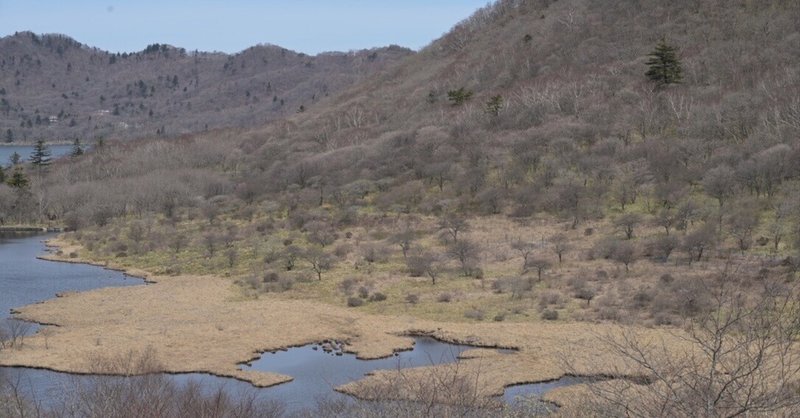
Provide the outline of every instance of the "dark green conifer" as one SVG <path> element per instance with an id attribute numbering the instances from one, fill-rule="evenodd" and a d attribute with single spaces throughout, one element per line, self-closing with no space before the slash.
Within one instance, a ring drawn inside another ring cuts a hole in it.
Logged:
<path id="1" fill-rule="evenodd" d="M 649 59 L 646 63 L 649 67 L 645 75 L 651 80 L 657 83 L 658 87 L 662 87 L 671 84 L 680 83 L 682 79 L 682 69 L 681 64 L 677 56 L 675 48 L 667 44 L 663 37 L 654 50 L 648 55 Z"/>
<path id="2" fill-rule="evenodd" d="M 447 96 L 448 94 L 448 99 L 454 106 L 458 106 L 462 105 L 467 101 L 473 96 L 473 92 L 462 87 L 456 90 L 452 90 L 448 91 Z"/>
<path id="3" fill-rule="evenodd" d="M 20 167 L 17 167 L 11 176 L 8 180 L 8 185 L 13 188 L 18 189 L 24 189 L 28 187 L 29 181 L 27 177 Z"/>
<path id="4" fill-rule="evenodd" d="M 498 116 L 500 111 L 502 108 L 504 103 L 504 99 L 501 95 L 497 95 L 492 97 L 486 104 L 486 112 L 493 116 Z"/>
<path id="5" fill-rule="evenodd" d="M 79 139 L 77 138 L 73 141 L 73 146 L 70 155 L 72 158 L 77 157 L 83 154 L 85 152 L 84 151 L 81 144 Z"/>
<path id="6" fill-rule="evenodd" d="M 10 165 L 14 166 L 18 165 L 21 161 L 21 157 L 20 154 L 15 151 L 16 152 L 13 152 L 9 158 L 9 161 Z"/>
<path id="7" fill-rule="evenodd" d="M 48 146 L 41 139 L 36 142 L 34 148 L 29 160 L 30 160 L 31 164 L 39 168 L 44 168 L 50 165 L 51 159 L 51 153 Z"/>

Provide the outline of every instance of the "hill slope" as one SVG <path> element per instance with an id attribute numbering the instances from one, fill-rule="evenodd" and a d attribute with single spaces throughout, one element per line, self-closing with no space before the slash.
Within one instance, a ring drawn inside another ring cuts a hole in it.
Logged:
<path id="1" fill-rule="evenodd" d="M 572 231 L 603 229 L 597 249 L 583 256 L 622 257 L 626 268 L 642 255 L 660 261 L 678 249 L 687 260 L 733 250 L 788 255 L 800 249 L 800 209 L 795 192 L 800 186 L 800 127 L 798 25 L 800 10 L 794 2 L 735 3 L 730 7 L 703 1 L 690 8 L 657 2 L 534 2 L 505 0 L 481 10 L 426 49 L 307 110 L 255 130 L 210 132 L 176 140 L 152 140 L 110 145 L 84 157 L 59 163 L 44 172 L 34 170 L 30 196 L 3 189 L 7 220 L 51 219 L 80 228 L 131 216 L 185 226 L 186 239 L 200 252 L 208 229 L 220 230 L 219 218 L 257 228 L 277 228 L 285 235 L 336 240 L 340 229 L 385 222 L 392 217 L 440 217 L 446 226 L 450 216 L 505 216 L 525 224 L 538 219 L 563 223 Z M 662 38 L 677 46 L 684 71 L 683 83 L 661 88 L 645 77 L 647 55 Z M 265 268 L 257 256 L 230 265 L 239 274 Z M 651 228 L 636 248 L 617 242 L 622 230 L 626 242 L 635 236 L 635 228 Z M 148 252 L 164 251 L 170 241 L 154 232 Z M 230 232 L 229 241 L 260 239 L 252 234 Z M 448 98 L 458 91 L 473 93 L 459 104 Z M 99 249 L 106 257 L 116 253 L 111 240 Z M 685 232 L 685 242 L 668 234 L 674 228 Z M 514 229 L 503 232 L 507 247 Z M 207 216 L 210 226 L 195 224 Z M 116 229 L 99 228 L 101 236 Z M 475 262 L 489 259 L 473 253 Z M 626 254 L 612 252 L 620 244 Z M 200 271 L 211 267 L 194 263 Z M 500 100 L 494 110 L 487 104 Z"/>
<path id="2" fill-rule="evenodd" d="M 383 69 L 389 64 L 411 54 L 410 50 L 398 47 L 379 48 L 349 53 L 327 53 L 312 57 L 270 45 L 255 46 L 234 55 L 219 53 L 191 52 L 165 45 L 151 45 L 141 52 L 129 54 L 113 54 L 83 45 L 67 37 L 59 35 L 38 35 L 26 32 L 0 39 L 0 140 L 4 142 L 29 142 L 39 139 L 54 141 L 126 138 L 160 135 L 172 136 L 211 129 L 258 126 L 315 105 L 321 99 Z"/>
<path id="3" fill-rule="evenodd" d="M 482 10 L 424 49 L 301 112 L 251 130 L 221 130 L 177 138 L 107 143 L 82 156 L 43 167 L 13 167 L 12 185 L 0 186 L 0 218 L 12 222 L 60 222 L 77 230 L 64 236 L 75 245 L 63 255 L 158 273 L 232 276 L 243 298 L 301 299 L 391 316 L 492 327 L 493 322 L 587 321 L 642 325 L 670 333 L 689 327 L 695 347 L 713 339 L 717 347 L 747 347 L 722 353 L 728 359 L 693 357 L 691 362 L 663 357 L 650 364 L 662 369 L 665 382 L 695 382 L 718 375 L 719 396 L 682 391 L 638 415 L 709 415 L 741 406 L 770 415 L 776 398 L 785 395 L 800 405 L 796 391 L 775 391 L 768 364 L 782 364 L 769 347 L 786 347 L 785 353 L 796 353 L 794 331 L 783 335 L 781 307 L 795 307 L 800 256 L 800 6 L 796 1 L 666 2 L 651 0 L 592 1 L 588 0 L 532 1 L 502 0 Z M 682 84 L 658 85 L 646 77 L 648 56 L 662 40 L 675 47 L 684 72 Z M 690 352 L 638 346 L 635 336 L 610 350 L 628 349 L 639 366 L 639 354 Z M 745 365 L 747 385 L 741 387 L 737 374 L 704 368 L 710 364 Z M 800 375 L 794 369 L 777 377 L 793 388 Z M 537 380 L 502 375 L 502 385 Z M 596 335 L 579 335 L 593 355 Z M 660 388 L 655 384 L 637 386 L 636 394 Z M 607 372 L 582 369 L 581 374 L 605 376 Z M 517 354 L 540 358 L 535 348 Z M 766 394 L 752 405 L 753 391 Z"/>

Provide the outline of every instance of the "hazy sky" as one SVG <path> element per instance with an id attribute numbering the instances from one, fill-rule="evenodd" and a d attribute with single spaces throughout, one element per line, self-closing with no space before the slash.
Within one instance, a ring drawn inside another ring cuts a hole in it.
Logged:
<path id="1" fill-rule="evenodd" d="M 38 33 L 59 33 L 68 35 L 85 44 L 114 52 L 136 52 L 153 43 L 166 43 L 189 50 L 236 52 L 259 43 L 271 43 L 297 51 L 313 54 L 323 51 L 343 51 L 395 44 L 418 49 L 443 34 L 455 24 L 486 4 L 487 0 L 247 0 L 7 0 L 0 0 L 0 36 L 10 35 L 17 31 L 29 30 Z"/>

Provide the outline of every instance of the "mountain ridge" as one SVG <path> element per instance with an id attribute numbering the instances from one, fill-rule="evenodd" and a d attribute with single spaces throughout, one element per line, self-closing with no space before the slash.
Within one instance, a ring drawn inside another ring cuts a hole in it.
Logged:
<path id="1" fill-rule="evenodd" d="M 172 136 L 219 128 L 257 126 L 312 106 L 322 98 L 383 69 L 413 52 L 402 47 L 392 46 L 347 52 L 328 52 L 311 56 L 269 44 L 255 45 L 235 54 L 212 52 L 188 52 L 182 48 L 161 44 L 153 44 L 136 53 L 111 53 L 81 43 L 65 35 L 56 34 L 36 35 L 30 31 L 0 38 L 0 141 L 7 143 L 29 143 L 39 139 L 59 141 L 136 138 L 155 135 Z"/>

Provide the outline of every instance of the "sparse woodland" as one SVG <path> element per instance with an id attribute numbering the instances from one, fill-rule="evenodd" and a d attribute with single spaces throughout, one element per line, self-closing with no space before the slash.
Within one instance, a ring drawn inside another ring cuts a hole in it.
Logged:
<path id="1" fill-rule="evenodd" d="M 726 344 L 745 334 L 747 348 L 771 341 L 763 356 L 796 351 L 794 323 L 759 328 L 748 312 L 769 323 L 769 312 L 781 312 L 782 318 L 797 316 L 795 302 L 800 252 L 800 6 L 796 1 L 538 1 L 502 0 L 483 9 L 426 48 L 305 110 L 253 130 L 220 130 L 179 137 L 106 142 L 81 156 L 56 161 L 44 169 L 31 165 L 5 168 L 6 177 L 24 172 L 31 184 L 23 187 L 0 186 L 0 220 L 6 224 L 38 223 L 69 226 L 68 238 L 83 245 L 82 257 L 169 274 L 212 274 L 230 276 L 250 299 L 273 293 L 292 298 L 308 298 L 370 312 L 459 321 L 604 321 L 671 329 L 706 326 L 696 339 L 701 346 L 709 335 Z M 797 407 L 797 372 L 784 370 L 780 389 L 736 410 L 744 390 L 723 392 L 719 406 L 694 392 L 661 410 L 666 416 L 729 416 L 729 412 L 773 414 L 765 405 L 778 400 L 785 411 Z M 665 83 L 647 77 L 649 58 L 660 42 L 674 47 L 682 72 Z M 654 411 L 621 401 L 621 387 L 598 386 L 596 399 L 609 415 L 653 416 Z M 611 345 L 636 362 L 636 341 L 613 341 Z M 722 311 L 732 316 L 722 335 L 707 321 Z M 662 362 L 650 370 L 702 375 L 705 369 L 681 370 Z M 755 360 L 730 357 L 756 367 L 760 380 L 751 386 L 771 384 Z M 657 384 L 680 384 L 668 376 Z M 660 362 L 647 355 L 644 367 Z M 725 385 L 711 377 L 704 385 Z"/>

